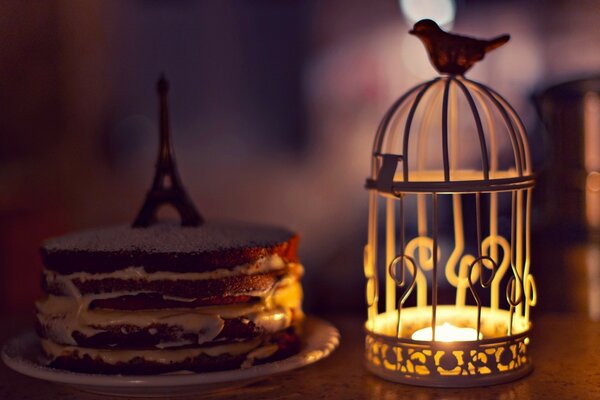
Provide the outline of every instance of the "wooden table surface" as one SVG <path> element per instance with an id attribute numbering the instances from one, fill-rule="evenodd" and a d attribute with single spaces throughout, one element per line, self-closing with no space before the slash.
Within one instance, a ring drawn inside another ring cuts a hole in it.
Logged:
<path id="1" fill-rule="evenodd" d="M 528 376 L 513 383 L 474 389 L 436 389 L 407 386 L 384 381 L 369 373 L 363 366 L 363 337 L 360 317 L 353 316 L 329 318 L 342 333 L 342 345 L 328 358 L 308 367 L 275 376 L 244 388 L 214 393 L 205 396 L 177 397 L 181 399 L 195 398 L 244 400 L 259 399 L 414 399 L 420 400 L 439 399 L 449 400 L 456 399 L 600 399 L 600 323 L 591 322 L 584 317 L 566 314 L 553 314 L 534 318 L 534 331 L 532 335 L 532 354 L 534 361 L 534 371 Z M 88 394 L 68 387 L 26 377 L 12 371 L 2 364 L 0 368 L 0 399 L 26 399 L 30 400 L 47 399 L 106 399 L 107 397 Z M 29 326 L 29 321 L 1 318 L 1 342 Z"/>

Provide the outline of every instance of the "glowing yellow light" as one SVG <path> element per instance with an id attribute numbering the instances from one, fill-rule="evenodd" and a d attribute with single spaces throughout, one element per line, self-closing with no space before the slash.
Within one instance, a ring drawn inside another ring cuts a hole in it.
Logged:
<path id="1" fill-rule="evenodd" d="M 467 341 L 473 341 L 477 340 L 477 330 L 472 328 L 460 328 L 446 322 L 440 326 L 436 326 L 436 341 L 444 342 Z M 424 341 L 432 341 L 432 327 L 427 327 L 414 332 L 411 337 L 413 340 Z"/>

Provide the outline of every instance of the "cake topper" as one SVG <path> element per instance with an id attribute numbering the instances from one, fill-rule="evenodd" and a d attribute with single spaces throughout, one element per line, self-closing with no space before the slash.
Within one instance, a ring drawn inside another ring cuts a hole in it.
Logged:
<path id="1" fill-rule="evenodd" d="M 505 34 L 489 40 L 481 40 L 449 33 L 444 31 L 433 21 L 429 19 L 424 19 L 417 22 L 409 33 L 415 35 L 422 41 L 426 48 L 430 59 L 435 68 L 441 73 L 446 73 L 454 75 L 462 75 L 476 63 L 484 58 L 485 54 L 506 43 L 510 39 L 509 35 Z"/>
<path id="2" fill-rule="evenodd" d="M 189 198 L 179 178 L 171 144 L 169 125 L 167 97 L 168 89 L 168 83 L 163 73 L 161 74 L 157 86 L 160 104 L 160 125 L 159 129 L 160 143 L 158 158 L 155 166 L 156 170 L 152 186 L 148 192 L 145 201 L 132 226 L 137 227 L 147 227 L 156 221 L 156 215 L 158 208 L 164 204 L 171 204 L 180 214 L 182 226 L 200 226 L 204 221 Z"/>

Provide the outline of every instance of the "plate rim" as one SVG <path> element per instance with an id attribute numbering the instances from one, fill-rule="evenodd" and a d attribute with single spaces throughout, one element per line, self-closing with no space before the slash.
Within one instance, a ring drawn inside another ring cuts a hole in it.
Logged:
<path id="1" fill-rule="evenodd" d="M 338 329 L 328 321 L 314 316 L 306 316 L 303 327 L 305 331 L 301 336 L 304 345 L 300 352 L 284 359 L 254 366 L 246 369 L 240 369 L 202 373 L 147 375 L 110 375 L 81 373 L 47 367 L 24 357 L 22 352 L 11 356 L 8 350 L 16 348 L 18 340 L 36 340 L 37 336 L 32 328 L 11 337 L 3 343 L 1 354 L 2 361 L 8 368 L 23 375 L 51 382 L 81 386 L 112 387 L 132 388 L 139 387 L 179 387 L 205 385 L 240 381 L 264 377 L 288 371 L 309 365 L 329 356 L 339 345 L 341 337 Z M 35 339 L 27 338 L 33 334 Z"/>

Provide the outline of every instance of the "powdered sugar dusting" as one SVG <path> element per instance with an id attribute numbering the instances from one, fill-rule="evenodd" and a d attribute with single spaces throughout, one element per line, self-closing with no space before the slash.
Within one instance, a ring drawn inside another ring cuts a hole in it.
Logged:
<path id="1" fill-rule="evenodd" d="M 147 253 L 202 253 L 222 250 L 252 247 L 269 247 L 285 242 L 294 235 L 286 229 L 273 226 L 250 224 L 235 222 L 208 221 L 199 227 L 183 227 L 175 222 L 161 222 L 146 228 L 133 228 L 128 225 L 121 225 L 85 230 L 46 240 L 41 246 L 48 252 L 61 251 L 78 251 L 111 252 L 133 251 Z"/>

